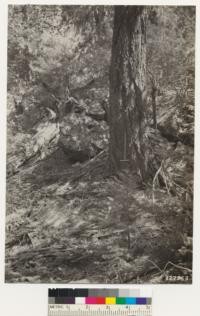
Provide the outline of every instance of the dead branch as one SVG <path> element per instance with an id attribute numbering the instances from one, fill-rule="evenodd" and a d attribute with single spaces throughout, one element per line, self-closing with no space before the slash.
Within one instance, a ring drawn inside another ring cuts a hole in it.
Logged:
<path id="1" fill-rule="evenodd" d="M 170 261 L 168 261 L 165 266 L 163 270 L 161 271 L 165 272 L 166 268 L 170 265 L 174 266 L 176 268 L 188 271 L 190 273 L 192 273 L 192 270 L 188 268 L 178 265 L 177 265 Z"/>

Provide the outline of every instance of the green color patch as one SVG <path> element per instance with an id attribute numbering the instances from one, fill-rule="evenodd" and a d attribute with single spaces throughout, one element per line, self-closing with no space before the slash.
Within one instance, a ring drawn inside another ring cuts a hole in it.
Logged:
<path id="1" fill-rule="evenodd" d="M 117 297 L 116 300 L 116 304 L 124 304 L 125 306 L 126 302 L 126 299 L 122 297 Z"/>

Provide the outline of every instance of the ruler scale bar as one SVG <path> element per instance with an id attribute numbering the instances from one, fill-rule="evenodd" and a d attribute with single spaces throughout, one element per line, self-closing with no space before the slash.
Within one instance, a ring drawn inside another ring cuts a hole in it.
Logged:
<path id="1" fill-rule="evenodd" d="M 55 305 L 49 305 L 49 316 L 54 316 L 54 315 L 58 316 L 62 315 L 67 316 L 78 316 L 82 315 L 86 316 L 97 315 L 105 316 L 103 315 L 111 316 L 115 315 L 119 316 L 124 315 L 129 316 L 138 315 L 147 316 L 151 315 L 152 310 L 151 305 L 146 305 L 145 307 L 137 306 L 126 306 L 128 305 L 120 306 L 107 306 L 91 305 L 87 306 L 67 305 L 59 305 L 59 307 Z"/>

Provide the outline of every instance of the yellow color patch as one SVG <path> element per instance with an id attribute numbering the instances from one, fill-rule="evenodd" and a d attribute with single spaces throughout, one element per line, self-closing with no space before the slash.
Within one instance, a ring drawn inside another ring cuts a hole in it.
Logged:
<path id="1" fill-rule="evenodd" d="M 109 305 L 113 305 L 116 304 L 116 298 L 114 297 L 106 297 L 105 303 Z"/>

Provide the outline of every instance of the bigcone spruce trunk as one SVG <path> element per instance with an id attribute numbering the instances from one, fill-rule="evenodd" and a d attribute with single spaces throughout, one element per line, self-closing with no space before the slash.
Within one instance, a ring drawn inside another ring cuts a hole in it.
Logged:
<path id="1" fill-rule="evenodd" d="M 148 156 L 145 138 L 145 99 L 144 97 L 146 73 L 146 9 L 142 6 L 115 6 L 113 37 L 110 76 L 110 111 L 109 115 L 110 133 L 110 160 L 112 172 L 117 172 L 125 168 L 134 173 L 138 173 L 144 181 L 148 175 Z"/>

